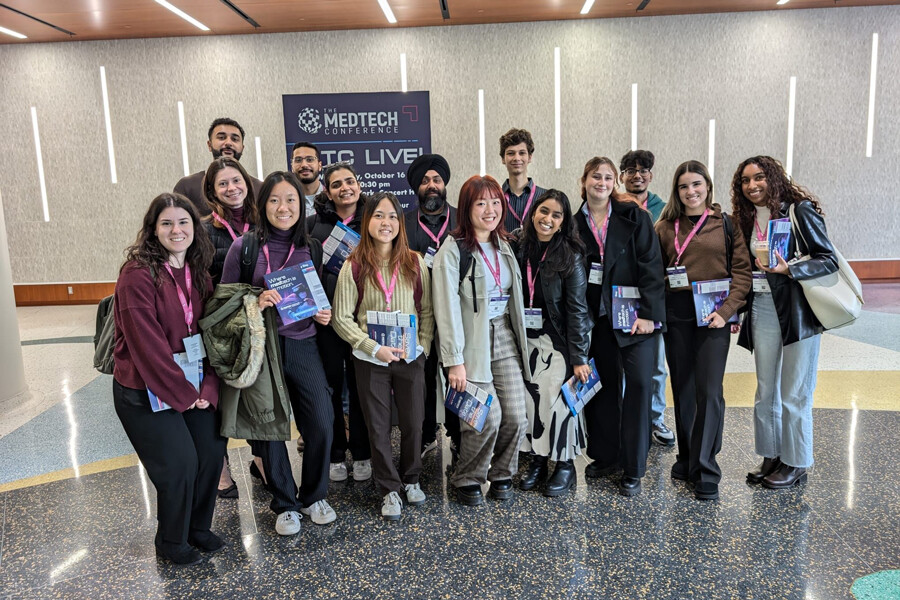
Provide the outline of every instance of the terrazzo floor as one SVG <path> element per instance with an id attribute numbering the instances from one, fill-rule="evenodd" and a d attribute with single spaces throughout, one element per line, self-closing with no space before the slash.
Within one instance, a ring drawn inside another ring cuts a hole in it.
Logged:
<path id="1" fill-rule="evenodd" d="M 770 491 L 745 483 L 745 472 L 759 461 L 752 451 L 752 359 L 742 349 L 732 348 L 726 378 L 726 421 L 721 462 L 723 477 L 720 501 L 698 502 L 684 485 L 669 478 L 675 450 L 653 446 L 641 495 L 629 499 L 616 494 L 616 478 L 584 480 L 585 460 L 577 459 L 578 487 L 568 496 L 551 500 L 536 492 L 516 492 L 511 500 L 467 509 L 448 499 L 450 454 L 447 440 L 426 456 L 421 482 L 428 499 L 423 506 L 406 508 L 400 522 L 383 522 L 373 482 L 331 483 L 328 500 L 339 516 L 335 524 L 321 527 L 304 520 L 301 533 L 287 538 L 276 535 L 267 492 L 248 475 L 249 447 L 234 442 L 228 451 L 241 498 L 218 501 L 213 528 L 228 541 L 228 547 L 193 567 L 179 568 L 154 557 L 155 492 L 128 443 L 111 407 L 111 378 L 93 373 L 90 363 L 94 307 L 48 307 L 18 310 L 30 393 L 0 405 L 0 598 L 475 598 L 708 599 L 731 598 L 821 600 L 852 598 L 851 587 L 858 578 L 900 567 L 900 334 L 900 315 L 890 309 L 900 296 L 880 287 L 878 296 L 887 298 L 852 327 L 825 335 L 814 414 L 815 465 L 806 484 L 787 491 Z M 302 458 L 293 442 L 288 446 L 298 481 Z M 886 598 L 900 599 L 900 588 L 885 587 Z"/>

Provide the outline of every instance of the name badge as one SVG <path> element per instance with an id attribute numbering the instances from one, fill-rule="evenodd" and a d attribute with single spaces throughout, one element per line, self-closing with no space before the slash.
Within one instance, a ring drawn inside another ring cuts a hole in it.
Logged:
<path id="1" fill-rule="evenodd" d="M 527 329 L 542 329 L 543 324 L 542 311 L 540 308 L 524 308 L 524 324 Z"/>
<path id="2" fill-rule="evenodd" d="M 596 263 L 591 263 L 588 281 L 589 284 L 601 285 L 603 280 L 603 267 L 602 263 L 598 263 L 594 262 Z"/>
<path id="3" fill-rule="evenodd" d="M 682 266 L 668 267 L 666 270 L 669 283 L 671 289 L 685 288 L 690 287 L 690 285 L 686 271 L 686 267 Z"/>
<path id="4" fill-rule="evenodd" d="M 425 255 L 424 255 L 423 259 L 426 265 L 429 269 L 433 268 L 434 260 L 437 251 L 434 247 L 429 247 L 426 251 Z"/>
<path id="5" fill-rule="evenodd" d="M 755 271 L 752 273 L 753 281 L 753 292 L 758 293 L 771 293 L 771 289 L 767 280 L 765 273 L 760 271 Z"/>
<path id="6" fill-rule="evenodd" d="M 492 319 L 501 315 L 506 311 L 507 304 L 510 298 L 509 295 L 493 296 L 489 300 L 488 311 L 489 319 Z"/>
<path id="7" fill-rule="evenodd" d="M 201 334 L 199 333 L 183 339 L 186 357 L 189 362 L 194 362 L 202 359 L 206 357 L 206 353 Z"/>

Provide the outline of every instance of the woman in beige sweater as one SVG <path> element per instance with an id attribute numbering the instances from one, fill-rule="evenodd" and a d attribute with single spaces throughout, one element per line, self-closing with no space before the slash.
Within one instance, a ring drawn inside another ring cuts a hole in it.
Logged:
<path id="1" fill-rule="evenodd" d="M 401 492 L 409 505 L 422 505 L 426 500 L 418 481 L 421 470 L 421 439 L 424 414 L 424 373 L 425 349 L 431 348 L 434 326 L 429 273 L 422 258 L 408 247 L 402 208 L 393 193 L 379 192 L 366 201 L 361 222 L 361 240 L 341 269 L 334 297 L 333 326 L 338 335 L 351 345 L 362 410 L 369 434 L 375 483 L 383 497 L 382 516 L 388 520 L 399 520 L 402 509 Z M 405 343 L 389 342 L 369 328 L 369 311 L 398 314 L 400 320 L 414 318 L 416 338 Z M 401 437 L 399 472 L 393 463 L 391 445 L 391 392 L 397 407 Z M 386 343 L 378 343 L 373 334 Z"/>

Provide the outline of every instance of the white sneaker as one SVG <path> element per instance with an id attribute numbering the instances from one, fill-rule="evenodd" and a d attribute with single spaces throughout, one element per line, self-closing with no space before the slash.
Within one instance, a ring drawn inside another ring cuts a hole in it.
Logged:
<path id="1" fill-rule="evenodd" d="M 317 501 L 308 507 L 300 508 L 300 512 L 309 517 L 314 524 L 321 525 L 325 525 L 334 522 L 336 519 L 336 513 L 330 506 L 325 499 Z"/>
<path id="2" fill-rule="evenodd" d="M 402 502 L 397 492 L 390 492 L 384 496 L 381 512 L 384 519 L 393 521 L 401 519 L 402 506 Z"/>
<path id="3" fill-rule="evenodd" d="M 372 477 L 372 469 L 371 460 L 360 460 L 353 463 L 353 479 L 356 481 L 366 481 Z"/>
<path id="4" fill-rule="evenodd" d="M 335 463 L 331 463 L 330 466 L 329 476 L 330 480 L 336 482 L 343 481 L 347 480 L 348 476 L 348 472 L 346 464 L 343 462 L 339 462 Z"/>
<path id="5" fill-rule="evenodd" d="M 301 528 L 301 516 L 295 511 L 287 511 L 278 515 L 275 528 L 278 534 L 284 536 L 294 535 L 300 532 Z"/>
<path id="6" fill-rule="evenodd" d="M 422 490 L 419 483 L 414 483 L 412 484 L 405 484 L 405 489 L 408 505 L 417 506 L 424 504 L 426 500 L 426 496 Z"/>

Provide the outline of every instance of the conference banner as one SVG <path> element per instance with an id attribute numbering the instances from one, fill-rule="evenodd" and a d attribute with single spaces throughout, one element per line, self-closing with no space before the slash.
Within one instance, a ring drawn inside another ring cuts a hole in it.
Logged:
<path id="1" fill-rule="evenodd" d="M 334 162 L 350 162 L 357 172 L 363 193 L 371 194 L 380 190 L 389 191 L 396 195 L 405 209 L 415 206 L 415 195 L 406 181 L 407 168 L 419 155 L 431 152 L 429 91 L 403 93 L 399 92 L 283 95 L 283 104 L 287 162 L 290 171 L 292 145 L 300 141 L 309 141 L 319 147 L 323 169 Z"/>

